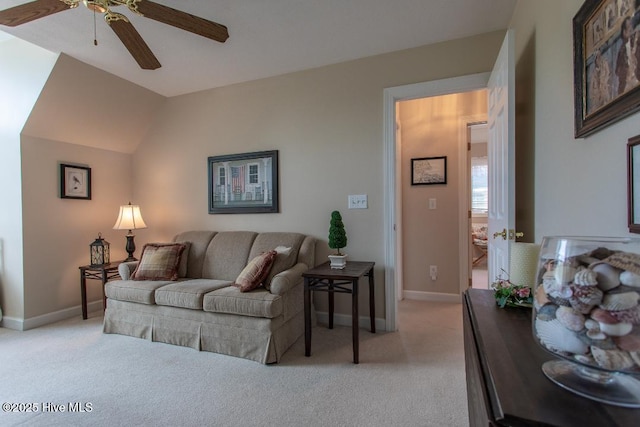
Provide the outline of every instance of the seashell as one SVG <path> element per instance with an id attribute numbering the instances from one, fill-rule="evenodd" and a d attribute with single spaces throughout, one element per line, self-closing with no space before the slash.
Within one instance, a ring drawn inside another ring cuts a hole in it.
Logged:
<path id="1" fill-rule="evenodd" d="M 595 286 L 584 286 L 570 285 L 573 294 L 570 299 L 570 303 L 573 308 L 584 314 L 588 314 L 593 307 L 601 303 L 603 296 L 603 292 Z"/>
<path id="2" fill-rule="evenodd" d="M 638 300 L 640 297 L 637 292 L 624 292 L 620 293 L 609 293 L 604 295 L 602 301 L 599 305 L 602 309 L 610 311 L 614 311 L 627 310 L 636 307 L 638 304 Z"/>
<path id="3" fill-rule="evenodd" d="M 620 251 L 622 252 L 617 252 L 604 259 L 603 262 L 618 268 L 622 270 L 630 271 L 637 274 L 640 274 L 640 254 L 633 253 L 629 252 L 624 252 Z"/>
<path id="4" fill-rule="evenodd" d="M 546 290 L 545 292 L 544 286 L 537 286 L 536 289 L 534 297 L 534 301 L 536 305 L 536 308 L 541 307 L 548 303 L 549 303 L 549 299 L 547 297 Z"/>
<path id="5" fill-rule="evenodd" d="M 597 273 L 590 269 L 581 268 L 576 272 L 573 280 L 574 284 L 581 286 L 585 286 L 589 287 L 597 285 Z"/>
<path id="6" fill-rule="evenodd" d="M 590 313 L 590 317 L 594 320 L 598 322 L 599 324 L 604 323 L 611 324 L 620 323 L 617 319 L 611 315 L 611 312 L 604 310 L 600 308 L 596 308 Z"/>
<path id="7" fill-rule="evenodd" d="M 585 328 L 587 328 L 589 330 L 595 330 L 599 331 L 599 324 L 596 320 L 592 319 L 586 319 L 585 324 Z"/>
<path id="8" fill-rule="evenodd" d="M 594 359 L 599 366 L 605 369 L 612 370 L 625 370 L 634 366 L 634 361 L 628 352 L 616 350 L 605 350 L 595 347 L 591 347 L 591 352 Z"/>
<path id="9" fill-rule="evenodd" d="M 640 351 L 640 335 L 637 331 L 636 333 L 631 333 L 623 336 L 612 338 L 618 347 L 622 350 L 629 351 L 633 351 L 635 352 Z"/>
<path id="10" fill-rule="evenodd" d="M 548 321 L 552 320 L 556 318 L 556 312 L 558 308 L 558 306 L 554 304 L 546 304 L 540 308 L 537 312 L 537 318 L 544 321 Z"/>
<path id="11" fill-rule="evenodd" d="M 593 346 L 597 347 L 601 349 L 610 350 L 614 350 L 618 348 L 612 338 L 607 336 L 603 333 L 599 331 L 585 331 L 583 330 L 577 334 L 577 337 L 589 347 Z"/>
<path id="12" fill-rule="evenodd" d="M 604 333 L 609 336 L 616 337 L 623 336 L 629 334 L 633 328 L 633 325 L 626 323 L 606 323 L 600 322 L 599 327 L 600 325 L 600 330 Z"/>
<path id="13" fill-rule="evenodd" d="M 549 321 L 542 321 L 536 318 L 535 325 L 535 330 L 538 338 L 543 346 L 552 351 L 557 352 L 565 352 L 575 354 L 586 354 L 589 348 L 588 345 L 583 342 L 577 337 L 575 333 L 567 329 L 556 319 Z"/>
<path id="14" fill-rule="evenodd" d="M 559 263 L 556 267 L 554 271 L 554 277 L 559 284 L 564 285 L 568 284 L 572 281 L 574 277 L 577 269 L 570 264 L 566 263 Z"/>
<path id="15" fill-rule="evenodd" d="M 593 365 L 595 364 L 595 361 L 590 356 L 584 355 L 574 355 L 574 359 L 582 364 Z"/>
<path id="16" fill-rule="evenodd" d="M 636 288 L 640 288 L 640 274 L 635 273 L 630 271 L 623 271 L 620 275 L 620 280 L 621 284 L 632 287 Z"/>
<path id="17" fill-rule="evenodd" d="M 620 270 L 607 264 L 601 263 L 597 263 L 594 265 L 593 263 L 590 267 L 597 275 L 597 285 L 602 291 L 607 291 L 616 287 L 620 285 Z"/>
<path id="18" fill-rule="evenodd" d="M 572 331 L 576 332 L 581 331 L 584 327 L 585 323 L 585 319 L 584 315 L 570 307 L 561 306 L 557 310 L 555 314 L 557 319 L 563 326 Z"/>
<path id="19" fill-rule="evenodd" d="M 568 298 L 557 297 L 549 295 L 548 296 L 550 302 L 559 306 L 571 306 L 570 301 Z"/>
<path id="20" fill-rule="evenodd" d="M 627 310 L 613 311 L 609 314 L 618 321 L 621 322 L 629 323 L 633 325 L 640 325 L 640 304 L 635 307 Z"/>
<path id="21" fill-rule="evenodd" d="M 617 252 L 610 249 L 603 247 L 599 247 L 589 253 L 588 256 L 594 258 L 598 260 L 602 260 L 612 255 Z"/>
<path id="22" fill-rule="evenodd" d="M 605 334 L 598 329 L 599 330 L 589 330 L 586 332 L 586 336 L 592 340 L 603 340 L 607 338 L 606 334 Z"/>

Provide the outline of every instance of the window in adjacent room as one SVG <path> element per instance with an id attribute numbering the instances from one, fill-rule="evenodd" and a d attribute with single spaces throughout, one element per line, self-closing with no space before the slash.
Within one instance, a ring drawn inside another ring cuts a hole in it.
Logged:
<path id="1" fill-rule="evenodd" d="M 488 211 L 488 165 L 487 156 L 481 157 L 471 157 L 471 187 L 472 191 L 471 200 L 471 206 L 472 214 L 477 215 L 487 215 Z"/>

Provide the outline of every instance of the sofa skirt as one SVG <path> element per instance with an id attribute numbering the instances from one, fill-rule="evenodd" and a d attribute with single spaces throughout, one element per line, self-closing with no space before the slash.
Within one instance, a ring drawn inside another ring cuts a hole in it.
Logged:
<path id="1" fill-rule="evenodd" d="M 105 314 L 103 328 L 104 333 L 125 335 L 160 342 L 188 347 L 198 350 L 218 353 L 247 359 L 266 364 L 279 362 L 282 356 L 304 333 L 303 310 L 297 313 L 285 322 L 282 315 L 272 319 L 209 312 L 174 307 L 142 304 L 108 299 Z"/>

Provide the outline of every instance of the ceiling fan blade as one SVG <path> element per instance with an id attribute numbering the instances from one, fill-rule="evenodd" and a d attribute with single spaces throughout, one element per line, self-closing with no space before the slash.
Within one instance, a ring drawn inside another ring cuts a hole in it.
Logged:
<path id="1" fill-rule="evenodd" d="M 132 24 L 121 14 L 110 13 L 105 16 L 106 21 L 142 69 L 153 70 L 162 67 L 158 60 Z"/>
<path id="2" fill-rule="evenodd" d="M 130 9 L 146 17 L 181 29 L 223 43 L 227 40 L 229 36 L 227 27 L 221 24 L 198 17 L 169 7 L 146 0 L 142 0 L 139 2 L 135 2 L 135 6 L 128 2 Z"/>
<path id="3" fill-rule="evenodd" d="M 44 17 L 66 10 L 76 7 L 77 3 L 73 5 L 67 4 L 59 0 L 38 0 L 10 8 L 2 11 L 0 11 L 0 25 L 3 25 L 13 27 Z"/>

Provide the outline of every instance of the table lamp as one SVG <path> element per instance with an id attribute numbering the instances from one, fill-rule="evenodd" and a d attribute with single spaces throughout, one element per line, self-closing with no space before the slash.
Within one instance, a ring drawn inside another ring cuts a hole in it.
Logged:
<path id="1" fill-rule="evenodd" d="M 140 208 L 138 205 L 132 205 L 130 201 L 128 205 L 121 205 L 118 217 L 114 226 L 113 229 L 120 230 L 128 230 L 126 237 L 127 240 L 125 248 L 128 254 L 128 257 L 125 262 L 138 260 L 132 255 L 135 251 L 134 235 L 131 230 L 138 229 L 148 228 L 147 227 L 141 215 Z"/>

